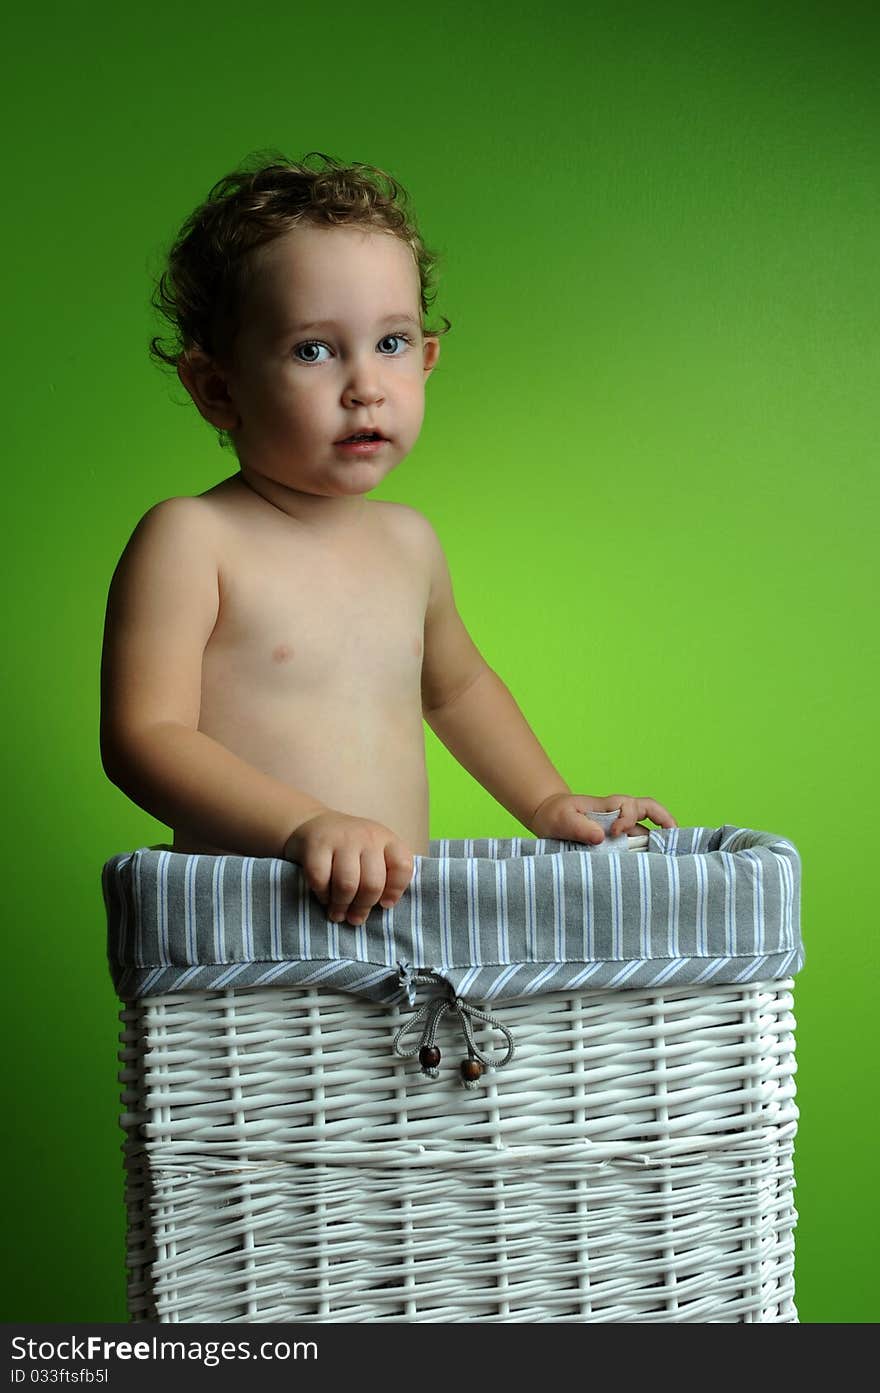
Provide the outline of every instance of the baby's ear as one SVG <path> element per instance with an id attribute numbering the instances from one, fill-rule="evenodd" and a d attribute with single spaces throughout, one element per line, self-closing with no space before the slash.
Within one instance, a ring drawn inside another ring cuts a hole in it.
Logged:
<path id="1" fill-rule="evenodd" d="M 428 376 L 433 369 L 439 357 L 440 349 L 440 341 L 438 336 L 426 336 L 424 342 L 424 352 L 423 361 L 425 374 Z"/>
<path id="2" fill-rule="evenodd" d="M 198 348 L 192 348 L 180 354 L 177 360 L 177 370 L 180 381 L 192 398 L 203 417 L 212 424 L 222 429 L 235 429 L 240 422 L 231 399 L 225 379 L 208 355 Z"/>

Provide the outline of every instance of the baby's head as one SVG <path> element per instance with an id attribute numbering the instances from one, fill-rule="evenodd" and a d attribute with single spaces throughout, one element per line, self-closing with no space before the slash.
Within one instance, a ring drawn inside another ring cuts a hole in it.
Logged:
<path id="1" fill-rule="evenodd" d="M 176 332 L 170 346 L 153 337 L 149 349 L 154 360 L 173 368 L 225 448 L 234 447 L 242 467 L 310 493 L 364 493 L 377 484 L 415 444 L 424 411 L 424 385 L 439 355 L 439 336 L 451 328 L 427 329 L 426 318 L 437 293 L 432 284 L 438 257 L 425 247 L 401 186 L 384 171 L 361 163 L 345 166 L 322 154 L 323 169 L 296 163 L 273 151 L 221 179 L 179 230 L 151 301 Z M 348 434 L 376 428 L 387 440 L 372 453 L 358 453 L 337 443 Z"/>

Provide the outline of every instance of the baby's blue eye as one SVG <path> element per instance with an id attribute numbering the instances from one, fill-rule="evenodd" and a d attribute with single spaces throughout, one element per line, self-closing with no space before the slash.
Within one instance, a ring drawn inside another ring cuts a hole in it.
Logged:
<path id="1" fill-rule="evenodd" d="M 317 342 L 308 342 L 297 345 L 293 352 L 297 355 L 301 349 L 317 349 L 326 348 L 326 346 Z M 300 359 L 300 361 L 311 363 L 322 361 L 314 357 Z"/>
<path id="2" fill-rule="evenodd" d="M 400 343 L 405 347 L 410 341 L 406 335 L 398 334 L 391 334 L 383 337 L 380 343 L 391 341 L 396 341 Z M 383 355 L 386 356 L 400 356 L 393 353 L 393 355 Z"/>

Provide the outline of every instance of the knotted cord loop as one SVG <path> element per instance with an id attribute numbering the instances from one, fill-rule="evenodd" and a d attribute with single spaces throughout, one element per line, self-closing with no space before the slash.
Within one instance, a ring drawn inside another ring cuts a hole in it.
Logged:
<path id="1" fill-rule="evenodd" d="M 515 1046 L 511 1032 L 495 1018 L 459 997 L 440 975 L 425 969 L 417 972 L 407 962 L 399 962 L 401 985 L 406 989 L 409 1003 L 414 1005 L 416 984 L 440 983 L 448 989 L 448 996 L 434 996 L 426 1002 L 398 1029 L 393 1042 L 394 1053 L 403 1058 L 410 1058 L 418 1053 L 425 1077 L 437 1078 L 440 1053 L 435 1043 L 440 1020 L 447 1013 L 456 1013 L 459 1017 L 467 1044 L 469 1059 L 479 1061 L 480 1066 L 497 1069 L 505 1067 L 514 1058 Z M 501 1060 L 481 1051 L 475 1041 L 472 1026 L 473 1021 L 483 1022 L 503 1035 L 508 1043 L 507 1052 Z M 467 1070 L 467 1060 L 461 1067 L 466 1088 L 477 1087 L 480 1070 Z M 421 1033 L 418 1043 L 407 1049 L 402 1044 L 403 1036 L 420 1028 Z"/>
<path id="2" fill-rule="evenodd" d="M 400 982 L 401 987 L 406 991 L 408 1002 L 410 1006 L 415 1006 L 415 971 L 407 961 L 403 960 L 398 962 Z"/>

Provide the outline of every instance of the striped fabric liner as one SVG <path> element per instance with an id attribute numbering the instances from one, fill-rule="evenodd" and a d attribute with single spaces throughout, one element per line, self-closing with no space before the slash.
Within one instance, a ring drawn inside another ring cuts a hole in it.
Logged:
<path id="1" fill-rule="evenodd" d="M 410 973 L 423 968 L 437 973 L 463 998 L 484 1002 L 559 990 L 734 983 L 785 978 L 805 963 L 800 934 L 800 858 L 792 842 L 770 833 L 727 826 L 650 830 L 647 851 L 617 850 L 599 855 L 578 843 L 524 838 L 431 841 L 429 856 L 415 856 L 411 884 L 393 910 L 374 909 L 363 926 L 330 923 L 298 865 L 281 859 L 187 854 L 152 847 L 115 855 L 103 865 L 102 884 L 108 922 L 108 956 L 116 992 L 124 1001 L 173 991 L 318 984 L 389 1004 L 413 997 Z"/>

